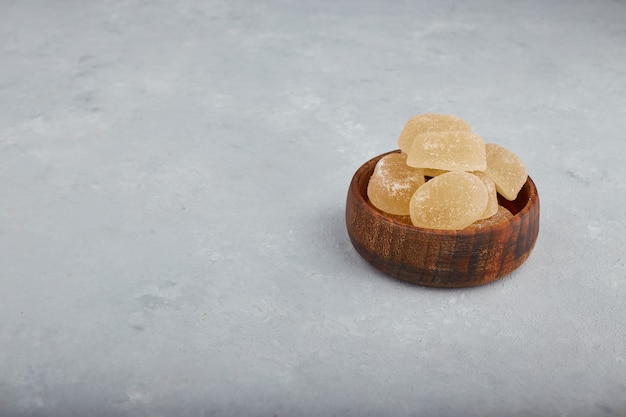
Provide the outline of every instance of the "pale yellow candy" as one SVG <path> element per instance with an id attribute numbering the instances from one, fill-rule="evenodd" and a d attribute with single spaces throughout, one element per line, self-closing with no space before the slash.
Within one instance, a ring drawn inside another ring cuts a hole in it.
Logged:
<path id="1" fill-rule="evenodd" d="M 470 173 L 459 171 L 453 171 L 435 177 L 417 189 L 410 201 L 410 217 L 413 224 L 418 227 L 435 229 L 458 230 L 465 228 L 480 218 L 485 211 L 488 199 L 487 189 L 481 179 Z"/>
<path id="2" fill-rule="evenodd" d="M 498 206 L 497 193 L 494 181 L 481 171 L 475 171 L 472 173 L 482 180 L 488 192 L 488 199 L 487 206 L 484 213 L 481 215 L 480 219 L 488 218 L 494 215 L 498 212 Z"/>
<path id="3" fill-rule="evenodd" d="M 485 145 L 487 162 L 487 166 L 484 173 L 495 181 L 497 191 L 505 198 L 511 201 L 516 199 L 519 192 L 527 180 L 527 172 L 523 163 L 519 157 L 507 149 L 499 145 L 490 143 Z"/>
<path id="4" fill-rule="evenodd" d="M 368 184 L 367 194 L 370 201 L 376 208 L 387 213 L 397 215 L 409 215 L 409 202 L 412 196 L 415 192 L 425 181 L 423 170 L 410 167 L 406 165 L 406 155 L 398 153 L 392 153 L 381 158 L 376 165 Z"/>
<path id="5" fill-rule="evenodd" d="M 509 210 L 502 206 L 498 206 L 498 210 L 495 215 L 488 218 L 479 220 L 471 224 L 467 229 L 478 229 L 493 226 L 507 221 L 513 217 L 512 213 Z"/>
<path id="6" fill-rule="evenodd" d="M 430 132 L 453 131 L 466 131 L 471 132 L 471 128 L 468 123 L 458 117 L 452 115 L 438 114 L 419 114 L 410 118 L 405 125 L 398 139 L 398 146 L 403 152 L 408 154 L 410 150 L 415 137 L 420 134 Z"/>
<path id="7" fill-rule="evenodd" d="M 407 165 L 415 167 L 437 169 L 452 171 L 484 171 L 486 167 L 486 159 L 485 146 L 481 137 L 471 132 L 461 131 L 449 131 L 445 132 L 430 132 L 421 134 L 416 137 L 407 157 Z"/>

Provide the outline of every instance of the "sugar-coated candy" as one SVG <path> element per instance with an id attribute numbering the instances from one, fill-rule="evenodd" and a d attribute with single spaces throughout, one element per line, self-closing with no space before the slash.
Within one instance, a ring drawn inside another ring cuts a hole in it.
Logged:
<path id="1" fill-rule="evenodd" d="M 475 222 L 468 226 L 468 229 L 478 229 L 493 226 L 504 222 L 512 218 L 513 214 L 509 210 L 502 206 L 498 206 L 496 214 L 488 218 L 482 219 Z"/>
<path id="2" fill-rule="evenodd" d="M 418 227 L 435 229 L 456 230 L 465 228 L 480 218 L 487 206 L 488 192 L 482 180 L 471 173 L 459 171 L 453 171 L 435 177 L 417 189 L 410 201 L 410 217 L 413 224 Z"/>
<path id="3" fill-rule="evenodd" d="M 488 227 L 510 219 L 512 215 L 507 209 L 499 205 L 499 197 L 514 201 L 527 180 L 526 168 L 518 157 L 507 149 L 495 144 L 485 144 L 481 137 L 473 133 L 469 124 L 456 116 L 439 114 L 419 114 L 408 120 L 401 133 L 398 142 L 401 152 L 387 155 L 379 160 L 370 179 L 367 191 L 368 197 L 373 206 L 388 214 L 392 220 L 425 228 L 452 230 L 459 230 L 467 227 L 478 228 Z"/>
<path id="4" fill-rule="evenodd" d="M 475 171 L 472 173 L 482 180 L 488 192 L 488 199 L 487 206 L 484 213 L 480 217 L 480 219 L 490 218 L 498 212 L 498 206 L 497 193 L 494 181 L 481 171 Z"/>
<path id="5" fill-rule="evenodd" d="M 462 171 L 483 171 L 487 167 L 486 159 L 485 146 L 481 137 L 471 132 L 461 131 L 447 131 L 445 132 L 429 132 L 418 135 L 413 142 L 412 146 L 408 153 L 407 164 L 412 167 L 439 169 L 451 171 L 455 170 Z"/>
<path id="6" fill-rule="evenodd" d="M 369 181 L 367 192 L 368 197 L 372 204 L 380 210 L 390 214 L 399 215 L 409 215 L 409 202 L 412 196 L 415 192 L 425 181 L 423 170 L 410 167 L 406 165 L 406 155 L 399 153 L 393 153 L 385 156 L 379 160 Z"/>
<path id="7" fill-rule="evenodd" d="M 420 134 L 430 132 L 455 131 L 466 131 L 471 132 L 471 128 L 467 122 L 460 118 L 452 115 L 438 114 L 419 114 L 410 118 L 405 125 L 398 139 L 398 146 L 404 153 L 408 154 L 415 138 Z"/>
<path id="8" fill-rule="evenodd" d="M 487 162 L 487 166 L 484 173 L 495 181 L 497 191 L 505 198 L 510 201 L 515 200 L 519 192 L 527 180 L 527 172 L 523 163 L 519 157 L 507 149 L 497 144 L 490 143 L 485 145 Z"/>

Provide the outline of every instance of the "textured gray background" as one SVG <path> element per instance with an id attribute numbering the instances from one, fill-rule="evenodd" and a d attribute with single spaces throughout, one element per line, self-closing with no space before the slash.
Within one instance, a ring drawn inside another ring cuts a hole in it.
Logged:
<path id="1" fill-rule="evenodd" d="M 9 416 L 471 416 L 626 416 L 626 265 L 624 208 L 626 185 L 626 3 L 622 1 L 346 1 L 107 0 L 103 1 L 1 0 L 0 5 L 0 416 Z M 518 271 L 491 285 L 463 290 L 438 290 L 407 285 L 388 278 L 367 265 L 350 246 L 343 219 L 345 195 L 352 174 L 365 160 L 392 149 L 406 118 L 421 112 L 453 113 L 466 119 L 485 140 L 506 146 L 521 156 L 539 189 L 542 207 L 540 236 L 532 256 Z"/>

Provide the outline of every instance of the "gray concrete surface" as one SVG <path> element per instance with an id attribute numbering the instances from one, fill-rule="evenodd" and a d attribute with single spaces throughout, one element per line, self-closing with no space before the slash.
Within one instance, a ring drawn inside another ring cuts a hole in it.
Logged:
<path id="1" fill-rule="evenodd" d="M 0 416 L 626 416 L 626 266 L 624 206 L 626 202 L 626 3 L 622 1 L 330 1 L 122 0 L 84 1 L 4 0 L 0 3 Z M 458 290 L 420 288 L 391 280 L 367 265 L 350 246 L 343 219 L 345 195 L 353 172 L 367 159 L 392 149 L 406 118 L 421 112 L 451 113 L 465 118 L 486 141 L 503 144 L 521 157 L 538 187 L 542 205 L 541 232 L 533 254 L 517 272 L 489 286 Z"/>

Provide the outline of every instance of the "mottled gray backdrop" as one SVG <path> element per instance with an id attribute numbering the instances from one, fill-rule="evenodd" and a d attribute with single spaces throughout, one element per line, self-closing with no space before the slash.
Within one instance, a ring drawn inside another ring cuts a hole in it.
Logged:
<path id="1" fill-rule="evenodd" d="M 626 416 L 626 221 L 626 3 L 622 1 L 354 1 L 102 0 L 1 0 L 0 5 L 0 417 L 97 416 Z M 365 263 L 350 246 L 343 219 L 345 196 L 352 174 L 367 159 L 392 149 L 406 119 L 420 112 L 452 113 L 466 119 L 485 140 L 503 145 L 520 155 L 539 189 L 542 210 L 540 235 L 532 256 L 518 271 L 491 285 L 471 289 L 443 290 L 415 287 L 389 279 Z"/>

